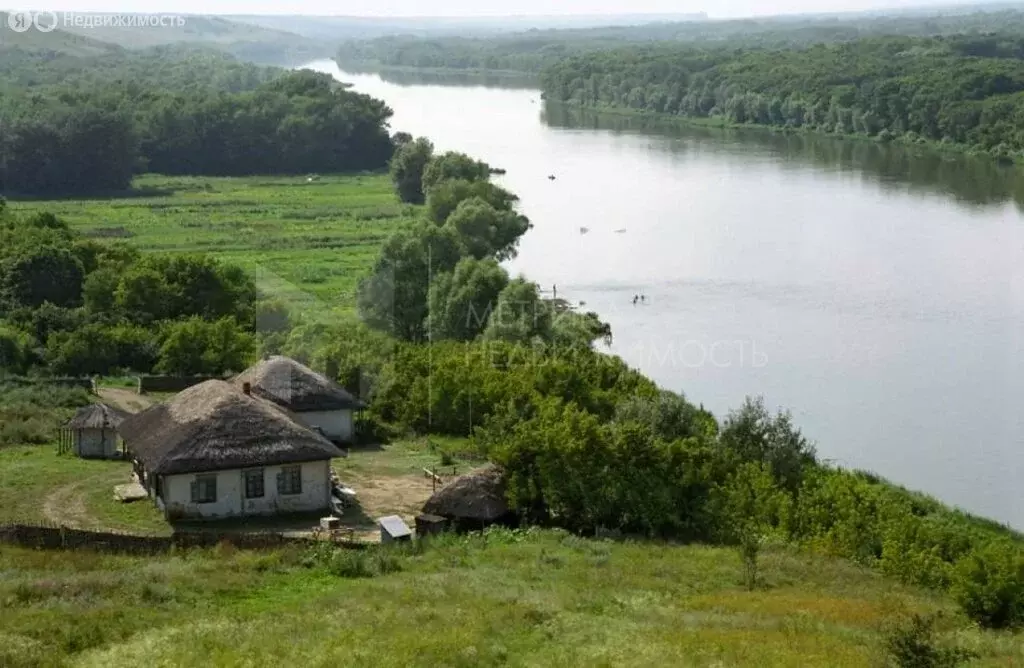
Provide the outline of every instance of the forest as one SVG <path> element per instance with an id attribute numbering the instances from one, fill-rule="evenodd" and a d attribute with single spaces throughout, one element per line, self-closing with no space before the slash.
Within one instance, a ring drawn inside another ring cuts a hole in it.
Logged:
<path id="1" fill-rule="evenodd" d="M 800 48 L 822 43 L 838 43 L 873 37 L 900 36 L 981 35 L 991 33 L 1018 35 L 1024 32 L 1024 12 L 1016 8 L 984 11 L 935 13 L 920 15 L 801 17 L 775 17 L 732 20 L 649 23 L 642 25 L 578 29 L 540 30 L 484 37 L 417 37 L 406 35 L 390 36 L 367 40 L 351 40 L 342 44 L 336 57 L 342 68 L 357 69 L 398 67 L 526 72 L 536 74 L 566 58 L 633 45 L 660 46 L 691 46 L 709 49 L 745 50 L 767 48 Z"/>
<path id="2" fill-rule="evenodd" d="M 710 51 L 687 47 L 637 47 L 569 58 L 547 69 L 541 78 L 545 96 L 552 101 L 589 107 L 634 110 L 741 125 L 750 124 L 916 142 L 932 141 L 986 151 L 1008 159 L 1018 157 L 1024 145 L 1021 133 L 1024 74 L 1020 64 L 1024 48 L 1023 38 L 953 36 L 925 38 L 891 37 L 795 49 L 736 51 Z"/>
<path id="3" fill-rule="evenodd" d="M 28 195 L 100 194 L 126 190 L 135 174 L 142 172 L 201 175 L 292 174 L 382 169 L 394 151 L 387 128 L 391 112 L 383 102 L 345 89 L 328 76 L 306 71 L 293 73 L 239 63 L 222 54 L 164 46 L 139 56 L 117 52 L 86 58 L 19 52 L 0 67 L 0 83 L 6 92 L 0 101 L 0 193 Z"/>

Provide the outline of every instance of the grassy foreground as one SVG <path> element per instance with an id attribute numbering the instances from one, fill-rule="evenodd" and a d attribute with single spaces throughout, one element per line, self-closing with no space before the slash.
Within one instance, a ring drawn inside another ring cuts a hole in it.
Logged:
<path id="1" fill-rule="evenodd" d="M 1024 660 L 1024 653 L 1011 636 L 970 631 L 944 599 L 901 586 L 841 561 L 814 558 L 781 548 L 767 551 L 762 559 L 763 587 L 750 593 L 743 588 L 740 563 L 734 551 L 700 546 L 681 547 L 590 541 L 555 532 L 500 532 L 487 536 L 445 537 L 421 554 L 404 554 L 378 577 L 344 578 L 299 549 L 261 553 L 216 549 L 149 559 L 0 548 L 5 577 L 0 582 L 0 665 L 159 666 L 201 665 L 244 666 L 277 664 L 383 666 L 632 666 L 689 665 L 872 666 L 881 662 L 882 629 L 887 620 L 904 613 L 949 610 L 943 634 L 981 654 L 975 665 L 1013 665 Z"/>
<path id="2" fill-rule="evenodd" d="M 256 177 L 234 178 L 141 176 L 134 182 L 132 195 L 110 199 L 13 201 L 11 209 L 23 212 L 48 211 L 67 221 L 76 231 L 99 240 L 122 240 L 144 251 L 205 252 L 244 267 L 262 289 L 316 312 L 325 306 L 351 310 L 358 280 L 371 265 L 386 238 L 399 227 L 415 218 L 417 208 L 398 202 L 388 175 L 328 175 L 309 182 L 306 177 Z"/>

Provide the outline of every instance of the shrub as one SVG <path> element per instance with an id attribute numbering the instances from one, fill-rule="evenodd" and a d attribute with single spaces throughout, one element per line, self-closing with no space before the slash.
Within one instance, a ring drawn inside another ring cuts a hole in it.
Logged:
<path id="1" fill-rule="evenodd" d="M 336 576 L 347 578 L 365 578 L 374 577 L 376 573 L 367 552 L 362 550 L 338 549 L 334 553 L 327 567 L 329 572 Z"/>
<path id="2" fill-rule="evenodd" d="M 984 628 L 1006 628 L 1020 625 L 1024 620 L 1024 555 L 1019 547 L 1007 541 L 992 541 L 977 548 L 958 562 L 953 587 L 953 595 L 969 617 Z"/>
<path id="3" fill-rule="evenodd" d="M 762 545 L 763 540 L 761 535 L 754 532 L 746 532 L 741 538 L 739 546 L 739 552 L 744 568 L 744 583 L 748 591 L 752 591 L 756 588 L 758 581 L 758 560 Z"/>
<path id="4" fill-rule="evenodd" d="M 954 668 L 972 659 L 976 656 L 968 650 L 952 647 L 942 647 L 936 638 L 935 625 L 936 617 L 915 615 L 908 620 L 898 623 L 888 630 L 885 636 L 885 650 L 891 664 L 899 668 Z"/>

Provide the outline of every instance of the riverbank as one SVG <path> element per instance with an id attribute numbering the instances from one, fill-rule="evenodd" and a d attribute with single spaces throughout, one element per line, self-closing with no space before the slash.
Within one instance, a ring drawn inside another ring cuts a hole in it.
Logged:
<path id="1" fill-rule="evenodd" d="M 766 125 L 751 123 L 738 123 L 732 122 L 723 117 L 697 117 L 660 113 L 614 106 L 597 106 L 551 100 L 545 97 L 544 101 L 546 105 L 556 105 L 568 110 L 581 110 L 597 114 L 605 114 L 617 116 L 643 118 L 680 126 L 741 130 L 758 130 L 780 135 L 807 135 L 841 141 L 854 141 L 872 143 L 882 145 L 891 144 L 903 147 L 918 148 L 933 152 L 984 158 L 1003 165 L 1022 164 L 1024 158 L 1015 160 L 1011 157 L 997 155 L 969 146 L 947 142 L 938 142 L 921 137 L 893 136 L 888 139 L 857 133 L 832 133 L 804 127 Z"/>
<path id="2" fill-rule="evenodd" d="M 535 75 L 525 72 L 513 70 L 501 70 L 470 68 L 465 69 L 369 64 L 365 63 L 361 64 L 342 63 L 332 59 L 342 71 L 358 74 L 377 74 L 387 81 L 389 77 L 401 77 L 405 83 L 410 81 L 401 75 L 408 75 L 421 78 L 424 84 L 446 81 L 454 82 L 470 80 L 491 80 L 508 84 L 516 84 L 514 88 L 519 89 L 540 90 L 539 78 Z"/>

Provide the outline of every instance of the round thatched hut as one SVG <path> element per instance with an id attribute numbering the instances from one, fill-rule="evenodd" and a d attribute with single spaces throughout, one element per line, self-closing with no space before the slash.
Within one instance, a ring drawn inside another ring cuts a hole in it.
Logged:
<path id="1" fill-rule="evenodd" d="M 461 530 L 477 530 L 492 524 L 513 524 L 516 516 L 511 510 L 506 499 L 506 487 L 503 472 L 495 466 L 488 466 L 482 469 L 462 476 L 451 482 L 433 494 L 423 507 L 423 512 L 429 514 L 446 518 L 454 529 Z"/>
<path id="2" fill-rule="evenodd" d="M 72 449 L 77 455 L 84 458 L 114 458 L 121 455 L 117 428 L 129 414 L 104 404 L 94 404 L 78 409 L 77 413 L 64 425 L 61 437 L 61 450 Z"/>

